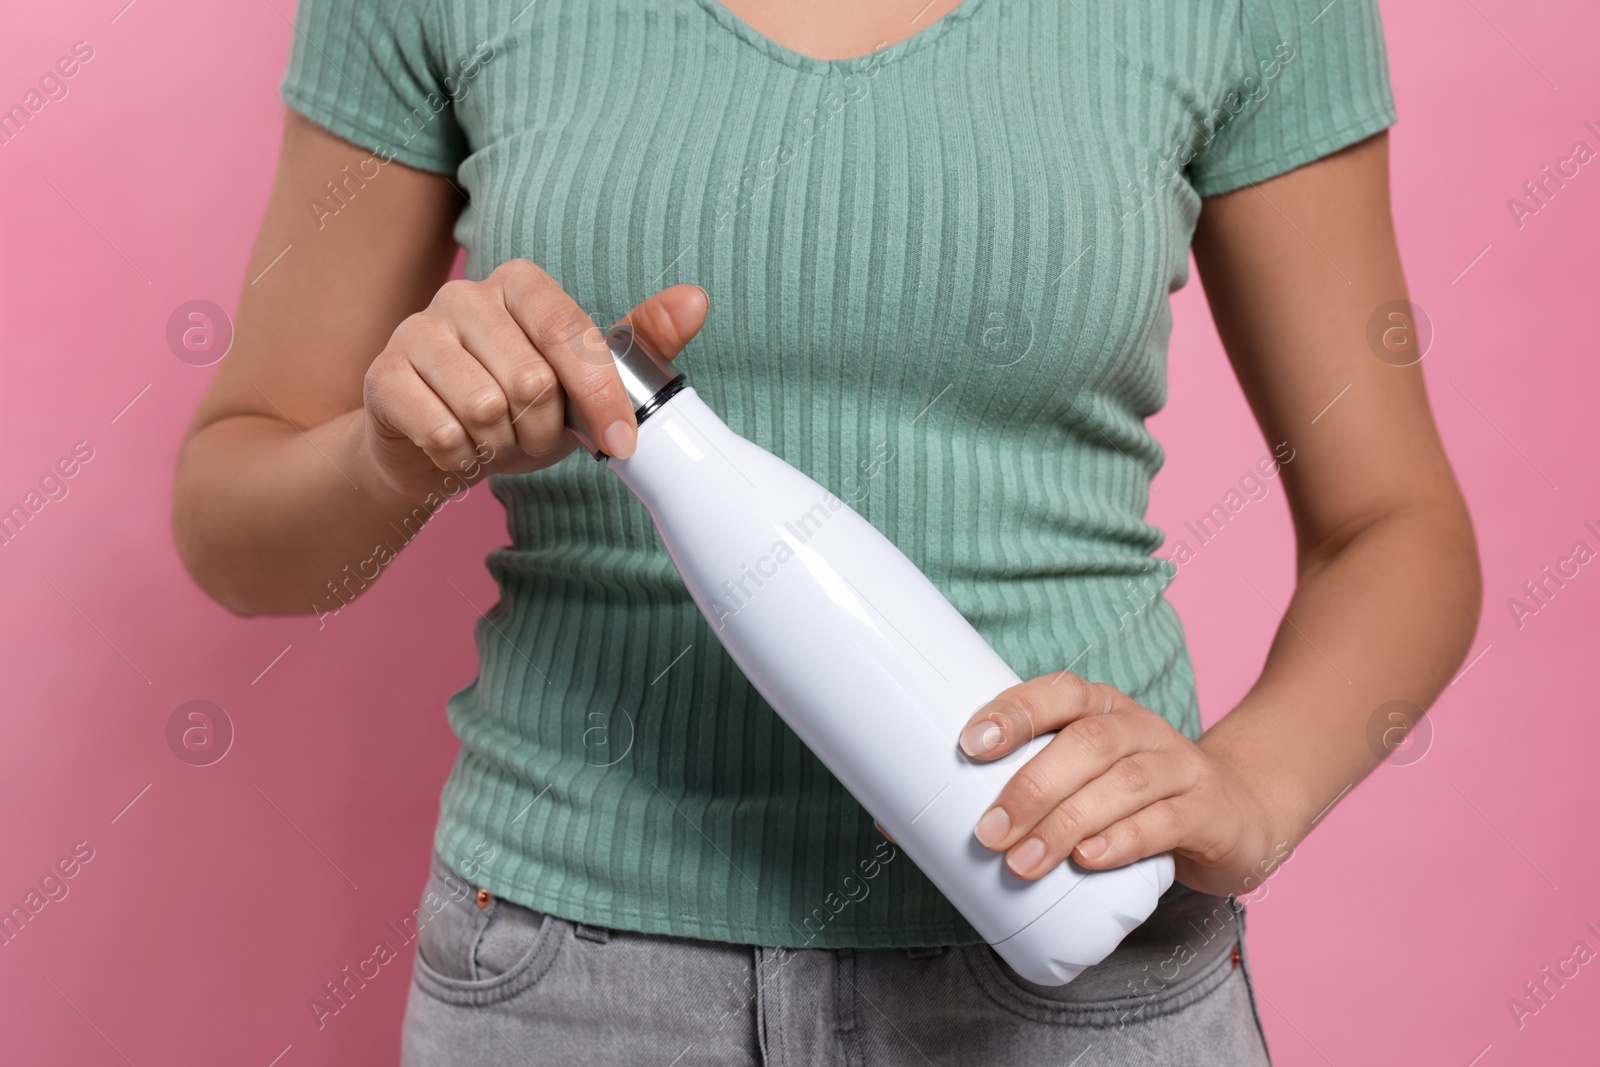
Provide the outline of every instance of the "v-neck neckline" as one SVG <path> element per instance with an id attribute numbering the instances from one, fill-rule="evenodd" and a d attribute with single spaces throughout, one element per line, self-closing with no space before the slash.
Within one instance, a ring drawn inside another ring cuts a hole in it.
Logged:
<path id="1" fill-rule="evenodd" d="M 838 71 L 846 72 L 885 54 L 901 56 L 931 44 L 974 14 L 985 0 L 966 0 L 936 21 L 909 37 L 871 53 L 838 59 L 824 59 L 797 52 L 757 31 L 717 0 L 698 0 L 699 6 L 719 27 L 742 43 L 783 64 L 811 73 L 825 75 Z"/>

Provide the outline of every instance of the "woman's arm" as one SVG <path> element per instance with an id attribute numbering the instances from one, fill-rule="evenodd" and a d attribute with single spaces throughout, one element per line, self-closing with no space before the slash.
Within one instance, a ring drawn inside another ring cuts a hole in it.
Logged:
<path id="1" fill-rule="evenodd" d="M 1060 728 L 1060 734 L 1016 774 L 977 830 L 1024 877 L 1037 877 L 1070 855 L 1086 867 L 1111 867 L 1175 849 L 1180 882 L 1218 894 L 1247 892 L 1310 831 L 1313 821 L 1380 761 L 1368 740 L 1368 719 L 1380 705 L 1399 698 L 1427 707 L 1459 664 L 1476 629 L 1481 583 L 1471 523 L 1431 419 L 1419 366 L 1393 367 L 1368 349 L 1367 322 L 1379 305 L 1407 296 L 1389 211 L 1386 136 L 1381 135 L 1269 181 L 1206 200 L 1193 247 L 1220 335 L 1266 439 L 1291 442 L 1296 460 L 1282 471 L 1297 538 L 1297 586 L 1258 681 L 1245 698 L 1195 744 L 1120 692 L 1059 673 L 1024 682 L 978 712 L 963 734 L 963 747 L 987 759 L 1002 755 L 1034 733 Z"/>
<path id="2" fill-rule="evenodd" d="M 328 597 L 323 582 L 343 578 L 342 569 L 370 556 L 376 541 L 395 538 L 388 525 L 409 513 L 413 502 L 383 490 L 362 453 L 362 375 L 400 321 L 423 308 L 447 277 L 456 248 L 450 232 L 462 201 L 444 178 L 392 163 L 383 166 L 336 215 L 317 220 L 306 204 L 327 198 L 322 183 L 371 172 L 370 154 L 289 112 L 272 193 L 246 273 L 231 346 L 197 411 L 178 461 L 172 521 L 179 554 L 200 588 L 236 613 L 303 614 Z"/>
<path id="3" fill-rule="evenodd" d="M 197 412 L 179 459 L 173 506 L 174 535 L 180 555 L 195 581 L 218 602 L 239 614 L 301 614 L 335 609 L 371 580 L 350 575 L 398 553 L 448 496 L 492 473 L 534 470 L 560 460 L 576 444 L 563 427 L 563 402 L 569 390 L 587 425 L 621 430 L 612 454 L 631 452 L 633 413 L 592 320 L 546 274 L 525 260 L 510 260 L 482 282 L 446 281 L 456 249 L 451 230 L 464 202 L 447 178 L 379 159 L 290 111 L 275 182 L 239 304 L 234 343 Z M 694 286 L 675 286 L 644 301 L 628 316 L 643 337 L 669 359 L 696 333 L 705 313 L 705 294 Z M 310 210 L 313 199 L 327 204 L 330 181 L 347 201 L 337 213 Z"/>
<path id="4" fill-rule="evenodd" d="M 1270 440 L 1290 440 L 1296 459 L 1282 474 L 1296 534 L 1297 585 L 1258 681 L 1237 707 L 1208 731 L 1200 745 L 1238 770 L 1278 817 L 1274 839 L 1297 843 L 1322 811 L 1379 763 L 1368 736 L 1368 720 L 1380 705 L 1399 698 L 1429 707 L 1459 666 L 1476 631 L 1481 603 L 1481 576 L 1471 520 L 1433 424 L 1420 365 L 1393 367 L 1369 348 L 1367 324 L 1382 303 L 1408 298 L 1390 215 L 1386 133 L 1268 183 L 1208 200 L 1193 246 L 1215 322 L 1256 419 Z"/>

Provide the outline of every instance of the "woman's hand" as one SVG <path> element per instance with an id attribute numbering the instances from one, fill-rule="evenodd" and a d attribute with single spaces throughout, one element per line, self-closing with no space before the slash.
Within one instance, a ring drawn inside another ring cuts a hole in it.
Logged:
<path id="1" fill-rule="evenodd" d="M 577 447 L 563 423 L 567 395 L 606 451 L 626 456 L 636 440 L 633 412 L 596 325 L 547 273 L 525 260 L 508 261 L 481 282 L 447 280 L 459 250 L 454 234 L 465 200 L 450 177 L 388 161 L 379 180 L 370 180 L 372 154 L 289 109 L 274 187 L 242 288 L 232 343 L 196 413 L 180 456 L 173 496 L 174 537 L 183 564 L 205 592 L 238 615 L 327 613 L 369 586 L 443 502 L 489 474 L 546 468 Z M 644 343 L 669 359 L 701 329 L 708 306 L 703 289 L 677 284 L 647 298 L 624 317 Z M 369 174 L 359 196 L 327 224 L 304 206 L 334 174 Z"/>
<path id="2" fill-rule="evenodd" d="M 1266 808 L 1233 771 L 1152 712 L 1114 688 L 1062 670 L 1009 688 L 976 713 L 961 733 L 961 748 L 976 759 L 991 761 L 1011 753 L 1041 733 L 1060 731 L 1017 771 L 974 829 L 984 846 L 1007 853 L 1006 863 L 1020 878 L 1038 879 L 1069 857 L 1087 869 L 1113 868 L 1166 851 L 1174 852 L 1177 880 L 1195 890 L 1222 895 L 1247 892 L 1246 875 L 1261 876 L 1260 864 L 1274 845 Z"/>
<path id="3" fill-rule="evenodd" d="M 482 281 L 452 280 L 440 287 L 427 309 L 407 317 L 365 375 L 366 448 L 384 482 L 404 496 L 419 496 L 438 485 L 439 472 L 475 471 L 468 483 L 491 473 L 520 473 L 549 467 L 572 451 L 577 443 L 564 424 L 565 397 L 569 394 L 587 426 L 601 428 L 596 444 L 620 459 L 634 452 L 637 430 L 633 412 L 600 329 L 551 276 L 525 259 L 503 264 Z M 702 326 L 708 305 L 703 289 L 679 284 L 648 298 L 627 317 L 665 358 L 672 358 Z"/>

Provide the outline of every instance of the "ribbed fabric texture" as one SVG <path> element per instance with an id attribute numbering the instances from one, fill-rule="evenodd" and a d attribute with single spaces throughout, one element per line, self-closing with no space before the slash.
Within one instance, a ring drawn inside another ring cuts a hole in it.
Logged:
<path id="1" fill-rule="evenodd" d="M 762 39 L 713 0 L 436 0 L 303 0 L 283 96 L 291 106 L 344 137 L 412 166 L 449 173 L 471 200 L 457 227 L 473 278 L 518 255 L 542 265 L 603 325 L 667 284 L 693 281 L 711 294 L 710 321 L 678 362 L 728 424 L 833 489 L 903 549 L 1024 678 L 1065 667 L 1118 686 L 1195 738 L 1201 729 L 1181 624 L 1162 597 L 1161 533 L 1144 521 L 1150 481 L 1163 457 L 1143 422 L 1164 403 L 1170 291 L 1182 285 L 1201 198 L 1284 172 L 1394 122 L 1380 26 L 1371 0 L 1319 4 L 1249 1 L 978 0 L 868 59 L 827 63 Z M 492 481 L 508 515 L 510 544 L 487 558 L 503 597 L 478 627 L 479 677 L 448 704 L 462 750 L 443 796 L 437 846 L 446 860 L 495 892 L 533 908 L 597 925 L 747 943 L 823 947 L 955 944 L 977 935 L 903 855 L 884 863 L 870 819 L 753 691 L 692 605 L 644 510 L 606 470 L 579 453 L 548 471 Z"/>

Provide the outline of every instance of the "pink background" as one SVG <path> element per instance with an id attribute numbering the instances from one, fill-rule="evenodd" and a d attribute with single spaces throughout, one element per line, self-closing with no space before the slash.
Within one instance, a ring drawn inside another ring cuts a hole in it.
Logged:
<path id="1" fill-rule="evenodd" d="M 356 607 L 333 619 L 237 620 L 200 595 L 177 563 L 167 526 L 172 464 L 187 421 L 212 372 L 179 362 L 164 342 L 168 314 L 195 297 L 233 308 L 275 161 L 280 111 L 276 90 L 290 38 L 289 4 L 170 0 L 101 0 L 18 7 L 0 38 L 0 104 L 10 106 L 78 39 L 96 55 L 0 154 L 5 253 L 0 263 L 0 509 L 18 501 L 79 440 L 95 455 L 0 556 L 5 602 L 0 807 L 0 904 L 9 909 L 79 840 L 95 857 L 0 955 L 0 1062 L 71 1064 L 393 1064 L 410 964 L 409 947 L 319 1032 L 306 1001 L 417 905 L 441 785 L 455 750 L 442 703 L 473 674 L 472 620 L 495 599 L 481 556 L 505 539 L 500 509 L 483 487 L 442 514 Z M 1250 943 L 1266 1027 L 1277 1063 L 1572 1063 L 1593 1055 L 1600 967 L 1586 967 L 1519 1030 L 1506 1001 L 1600 926 L 1600 872 L 1591 820 L 1600 803 L 1593 676 L 1600 621 L 1600 565 L 1589 566 L 1519 631 L 1505 601 L 1600 524 L 1594 313 L 1600 228 L 1600 163 L 1590 165 L 1519 231 L 1505 200 L 1600 125 L 1599 13 L 1592 4 L 1478 0 L 1384 5 L 1401 123 L 1393 135 L 1396 212 L 1413 295 L 1437 326 L 1425 367 L 1440 424 L 1479 522 L 1487 602 L 1471 665 L 1435 706 L 1433 746 L 1418 763 L 1382 767 L 1330 816 L 1251 908 Z M 1173 595 L 1189 627 L 1208 723 L 1248 687 L 1292 583 L 1291 539 L 1280 488 L 1271 497 L 1248 507 L 1182 571 Z M 1155 427 L 1172 457 L 1154 492 L 1154 520 L 1171 533 L 1220 499 L 1264 450 L 1224 361 L 1196 283 L 1178 296 L 1169 406 Z M 238 732 L 231 752 L 213 767 L 189 767 L 168 751 L 164 727 L 177 705 L 201 697 L 223 705 Z"/>

